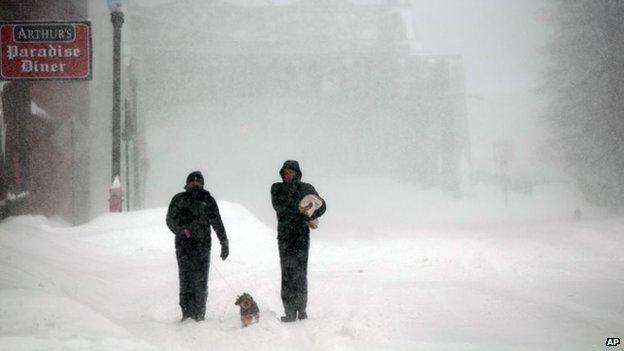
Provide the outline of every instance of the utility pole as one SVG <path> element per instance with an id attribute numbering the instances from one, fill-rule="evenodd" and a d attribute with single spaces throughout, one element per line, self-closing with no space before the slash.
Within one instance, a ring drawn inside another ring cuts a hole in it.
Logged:
<path id="1" fill-rule="evenodd" d="M 111 11 L 111 21 L 113 25 L 114 32 L 113 41 L 113 96 L 112 137 L 113 141 L 112 148 L 112 175 L 111 179 L 114 180 L 116 176 L 120 176 L 121 172 L 120 158 L 121 138 L 121 107 L 120 103 L 121 89 L 120 83 L 121 79 L 121 29 L 124 22 L 124 15 L 122 11 Z"/>

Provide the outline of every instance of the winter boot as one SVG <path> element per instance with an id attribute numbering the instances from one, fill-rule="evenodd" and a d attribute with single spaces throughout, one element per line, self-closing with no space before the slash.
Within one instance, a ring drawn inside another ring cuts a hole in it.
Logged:
<path id="1" fill-rule="evenodd" d="M 191 318 L 190 314 L 186 313 L 183 313 L 183 315 L 180 321 L 181 322 L 183 322 L 190 318 Z"/>
<path id="2" fill-rule="evenodd" d="M 298 311 L 298 316 L 299 320 L 303 320 L 308 318 L 307 314 L 305 310 L 301 311 Z"/>
<path id="3" fill-rule="evenodd" d="M 293 311 L 287 310 L 285 314 L 285 316 L 280 317 L 281 321 L 284 322 L 294 322 L 296 319 L 296 315 L 297 317 L 296 311 Z"/>
<path id="4" fill-rule="evenodd" d="M 281 317 L 280 316 L 281 321 L 286 323 L 291 322 L 292 322 L 296 321 L 296 316 L 292 315 L 286 315 Z"/>
<path id="5" fill-rule="evenodd" d="M 204 321 L 205 319 L 206 318 L 202 315 L 198 315 L 200 316 L 191 317 L 197 322 Z"/>

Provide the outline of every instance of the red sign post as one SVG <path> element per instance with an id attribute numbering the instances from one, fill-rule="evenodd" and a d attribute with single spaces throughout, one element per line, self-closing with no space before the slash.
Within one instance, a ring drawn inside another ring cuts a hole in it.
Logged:
<path id="1" fill-rule="evenodd" d="M 90 22 L 86 21 L 74 22 L 0 22 L 0 80 L 90 80 L 92 75 L 91 63 L 92 59 Z"/>

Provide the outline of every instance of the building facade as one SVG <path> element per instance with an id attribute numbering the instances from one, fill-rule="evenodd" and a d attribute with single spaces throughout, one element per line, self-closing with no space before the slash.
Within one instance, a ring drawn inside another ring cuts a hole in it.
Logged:
<path id="1" fill-rule="evenodd" d="M 91 26 L 91 48 L 92 52 L 91 79 L 79 81 L 63 80 L 50 81 L 34 80 L 13 80 L 0 82 L 2 90 L 2 106 L 0 174 L 0 215 L 39 214 L 61 218 L 77 224 L 108 210 L 108 190 L 111 183 L 110 175 L 111 170 L 112 50 L 112 26 L 106 1 L 67 0 L 0 0 L 0 22 L 23 21 L 89 21 Z"/>
<path id="2" fill-rule="evenodd" d="M 405 0 L 330 0 L 267 1 L 235 0 L 209 1 L 181 0 L 161 2 L 157 5 L 135 7 L 131 16 L 133 54 L 141 59 L 142 70 L 139 78 L 142 85 L 164 87 L 145 96 L 146 104 L 156 111 L 174 105 L 180 106 L 201 104 L 212 112 L 210 127 L 231 137 L 225 149 L 244 154 L 237 144 L 261 145 L 267 150 L 294 149 L 305 158 L 325 167 L 323 174 L 365 175 L 382 173 L 403 178 L 428 186 L 438 186 L 451 191 L 459 191 L 461 159 L 470 156 L 462 60 L 459 55 L 430 55 L 421 48 L 411 20 L 411 4 Z M 280 135 L 280 138 L 262 138 L 263 135 Z M 240 162 L 257 162 L 240 156 Z"/>

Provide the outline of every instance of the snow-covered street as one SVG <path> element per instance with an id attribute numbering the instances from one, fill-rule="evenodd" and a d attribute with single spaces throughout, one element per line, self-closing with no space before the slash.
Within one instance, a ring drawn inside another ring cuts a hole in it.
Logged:
<path id="1" fill-rule="evenodd" d="M 603 350 L 606 337 L 621 337 L 624 329 L 624 259 L 624 218 L 516 220 L 486 221 L 479 223 L 438 223 L 385 231 L 373 221 L 349 231 L 337 225 L 338 219 L 329 217 L 319 230 L 312 233 L 309 275 L 310 299 L 308 320 L 286 325 L 277 320 L 283 312 L 279 295 L 279 265 L 275 232 L 240 204 L 219 202 L 230 240 L 231 256 L 224 262 L 218 258 L 218 250 L 213 249 L 209 281 L 208 313 L 205 322 L 178 322 L 180 315 L 177 299 L 178 280 L 172 235 L 164 225 L 165 208 L 101 216 L 85 225 L 72 227 L 39 217 L 24 216 L 8 219 L 0 225 L 0 350 L 259 350 Z M 242 329 L 234 299 L 243 292 L 251 292 L 261 309 L 260 323 Z"/>
<path id="2" fill-rule="evenodd" d="M 624 351 L 624 0 L 216 0 L 0 0 L 0 351 L 231 351 L 414 351 Z"/>

